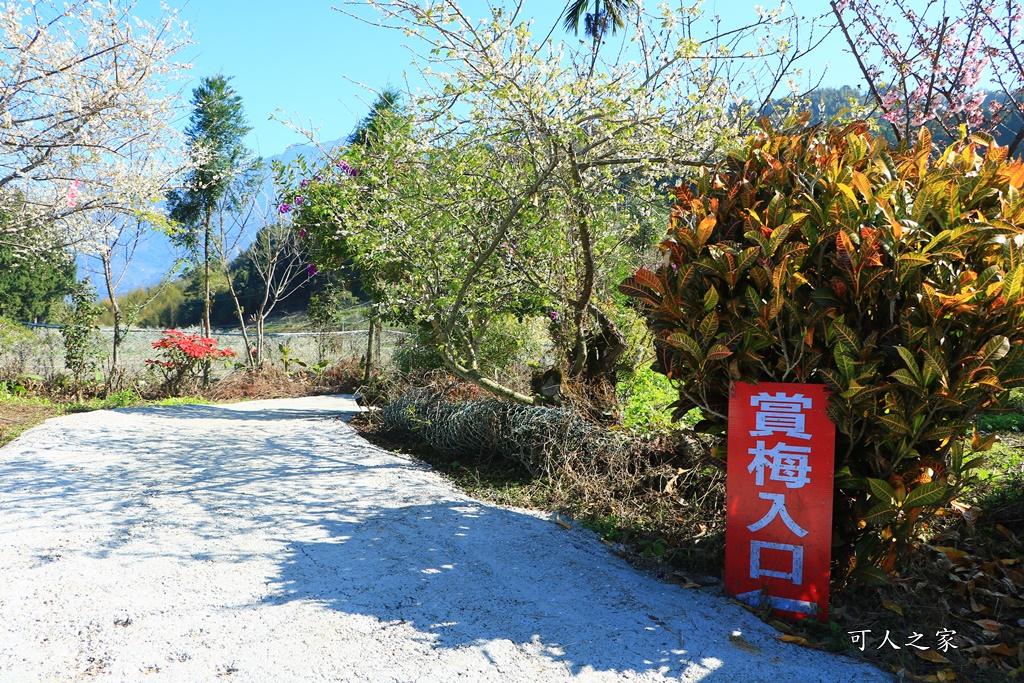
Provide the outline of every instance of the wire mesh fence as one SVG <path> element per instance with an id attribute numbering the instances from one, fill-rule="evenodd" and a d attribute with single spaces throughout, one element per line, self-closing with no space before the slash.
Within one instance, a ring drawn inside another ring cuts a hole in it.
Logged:
<path id="1" fill-rule="evenodd" d="M 277 367 L 284 367 L 286 358 L 289 365 L 298 360 L 308 365 L 345 359 L 358 359 L 366 354 L 368 330 L 325 330 L 316 332 L 278 332 L 264 334 L 265 355 L 267 362 Z M 33 374 L 48 378 L 65 371 L 63 338 L 56 326 L 26 325 L 27 333 L 0 346 L 0 368 L 7 375 Z M 159 351 L 152 344 L 163 337 L 163 331 L 154 329 L 132 329 L 119 348 L 119 367 L 129 375 L 143 374 L 147 369 L 146 359 L 157 359 Z M 88 361 L 99 370 L 109 369 L 113 343 L 113 329 L 100 329 L 92 335 Z M 218 348 L 233 350 L 239 363 L 247 352 L 242 334 L 235 331 L 215 331 L 211 335 L 218 343 Z M 397 330 L 382 330 L 379 350 L 381 362 L 388 362 L 398 343 L 408 334 Z M 233 363 L 214 363 L 214 377 L 226 375 L 233 367 Z M 184 333 L 199 333 L 199 329 L 183 328 Z M 255 333 L 249 333 L 250 344 L 255 344 Z"/>

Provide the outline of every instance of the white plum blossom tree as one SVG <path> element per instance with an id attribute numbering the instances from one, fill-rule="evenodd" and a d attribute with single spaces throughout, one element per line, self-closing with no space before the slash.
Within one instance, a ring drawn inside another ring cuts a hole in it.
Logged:
<path id="1" fill-rule="evenodd" d="M 403 114 L 382 127 L 374 144 L 348 147 L 344 160 L 298 171 L 304 182 L 292 194 L 305 200 L 296 219 L 320 252 L 354 264 L 374 294 L 379 311 L 393 318 L 428 326 L 448 369 L 496 394 L 527 404 L 542 400 L 483 376 L 476 353 L 491 321 L 498 315 L 548 314 L 560 328 L 567 372 L 590 388 L 595 403 L 614 402 L 614 371 L 625 344 L 612 312 L 615 285 L 650 251 L 667 215 L 666 190 L 695 167 L 711 163 L 725 146 L 744 134 L 750 104 L 755 108 L 792 74 L 792 63 L 801 53 L 789 30 L 793 25 L 777 11 L 762 12 L 726 30 L 696 5 L 645 12 L 641 3 L 626 3 L 621 43 L 600 46 L 580 40 L 537 39 L 518 2 L 492 7 L 487 17 L 471 19 L 455 0 L 347 2 L 345 12 L 356 19 L 403 31 L 410 37 L 425 87 L 403 94 Z"/>
<path id="2" fill-rule="evenodd" d="M 173 128 L 179 94 L 168 86 L 187 65 L 173 62 L 173 56 L 189 41 L 175 12 L 166 8 L 154 24 L 135 17 L 135 0 L 74 0 L 67 2 L 39 0 L 5 0 L 0 5 L 0 199 L 15 217 L 0 231 L 0 240 L 30 249 L 18 239 L 29 225 L 43 225 L 54 243 L 70 245 L 101 236 L 92 231 L 105 222 L 75 217 L 94 210 L 129 211 L 166 191 L 167 167 L 180 167 L 181 135 Z"/>

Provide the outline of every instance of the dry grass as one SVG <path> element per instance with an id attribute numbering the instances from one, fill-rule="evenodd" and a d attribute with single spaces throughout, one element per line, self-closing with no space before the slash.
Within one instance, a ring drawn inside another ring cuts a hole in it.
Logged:
<path id="1" fill-rule="evenodd" d="M 26 430 L 38 425 L 51 417 L 61 414 L 60 407 L 44 401 L 12 398 L 0 399 L 0 447 L 10 442 Z"/>

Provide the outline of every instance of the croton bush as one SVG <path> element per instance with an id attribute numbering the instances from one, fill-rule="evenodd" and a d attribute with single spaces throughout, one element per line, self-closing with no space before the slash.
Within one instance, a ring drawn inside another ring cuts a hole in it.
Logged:
<path id="1" fill-rule="evenodd" d="M 660 268 L 639 270 L 619 288 L 638 303 L 656 337 L 657 368 L 678 386 L 675 419 L 698 406 L 713 427 L 724 428 L 730 387 L 735 382 L 803 382 L 827 384 L 831 391 L 829 413 L 836 426 L 835 555 L 847 579 L 883 582 L 916 543 L 930 513 L 956 499 L 993 440 L 970 432 L 978 412 L 998 407 L 1009 388 L 1024 385 L 1024 206 L 1024 165 L 987 137 L 970 135 L 938 154 L 924 128 L 913 146 L 894 151 L 863 122 L 844 127 L 774 130 L 764 121 L 761 131 L 713 170 L 706 171 L 691 185 L 678 187 Z"/>

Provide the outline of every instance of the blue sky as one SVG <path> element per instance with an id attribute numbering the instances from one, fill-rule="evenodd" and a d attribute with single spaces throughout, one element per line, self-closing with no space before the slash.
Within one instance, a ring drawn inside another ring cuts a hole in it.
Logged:
<path id="1" fill-rule="evenodd" d="M 367 26 L 330 8 L 344 0 L 302 0 L 259 2 L 248 0 L 192 0 L 182 7 L 181 16 L 188 21 L 195 44 L 183 51 L 179 58 L 195 65 L 182 85 L 186 98 L 200 78 L 218 73 L 233 77 L 232 84 L 242 97 L 252 130 L 246 141 L 264 157 L 281 153 L 288 145 L 303 142 L 301 137 L 268 117 L 279 109 L 286 115 L 321 126 L 321 138 L 328 140 L 346 136 L 367 111 L 374 96 L 356 83 L 378 89 L 389 83 L 401 86 L 410 67 L 411 55 L 402 45 L 407 39 L 401 33 Z M 826 61 L 833 63 L 823 82 L 827 85 L 857 84 L 854 62 L 844 53 L 841 36 L 833 34 L 823 46 L 818 57 L 808 61 L 805 68 L 821 70 Z M 708 13 L 721 15 L 728 26 L 755 16 L 755 0 L 709 0 L 705 6 Z M 524 0 L 524 15 L 536 19 L 535 34 L 555 23 L 564 5 L 561 0 Z M 794 5 L 802 13 L 820 12 L 828 8 L 823 0 L 801 0 Z M 488 4 L 483 0 L 463 0 L 462 7 L 472 16 L 483 16 Z M 143 16 L 159 7 L 158 0 L 139 0 L 138 13 Z M 556 38 L 570 38 L 559 27 L 554 34 Z M 772 5 L 771 0 L 760 0 L 764 7 Z"/>

